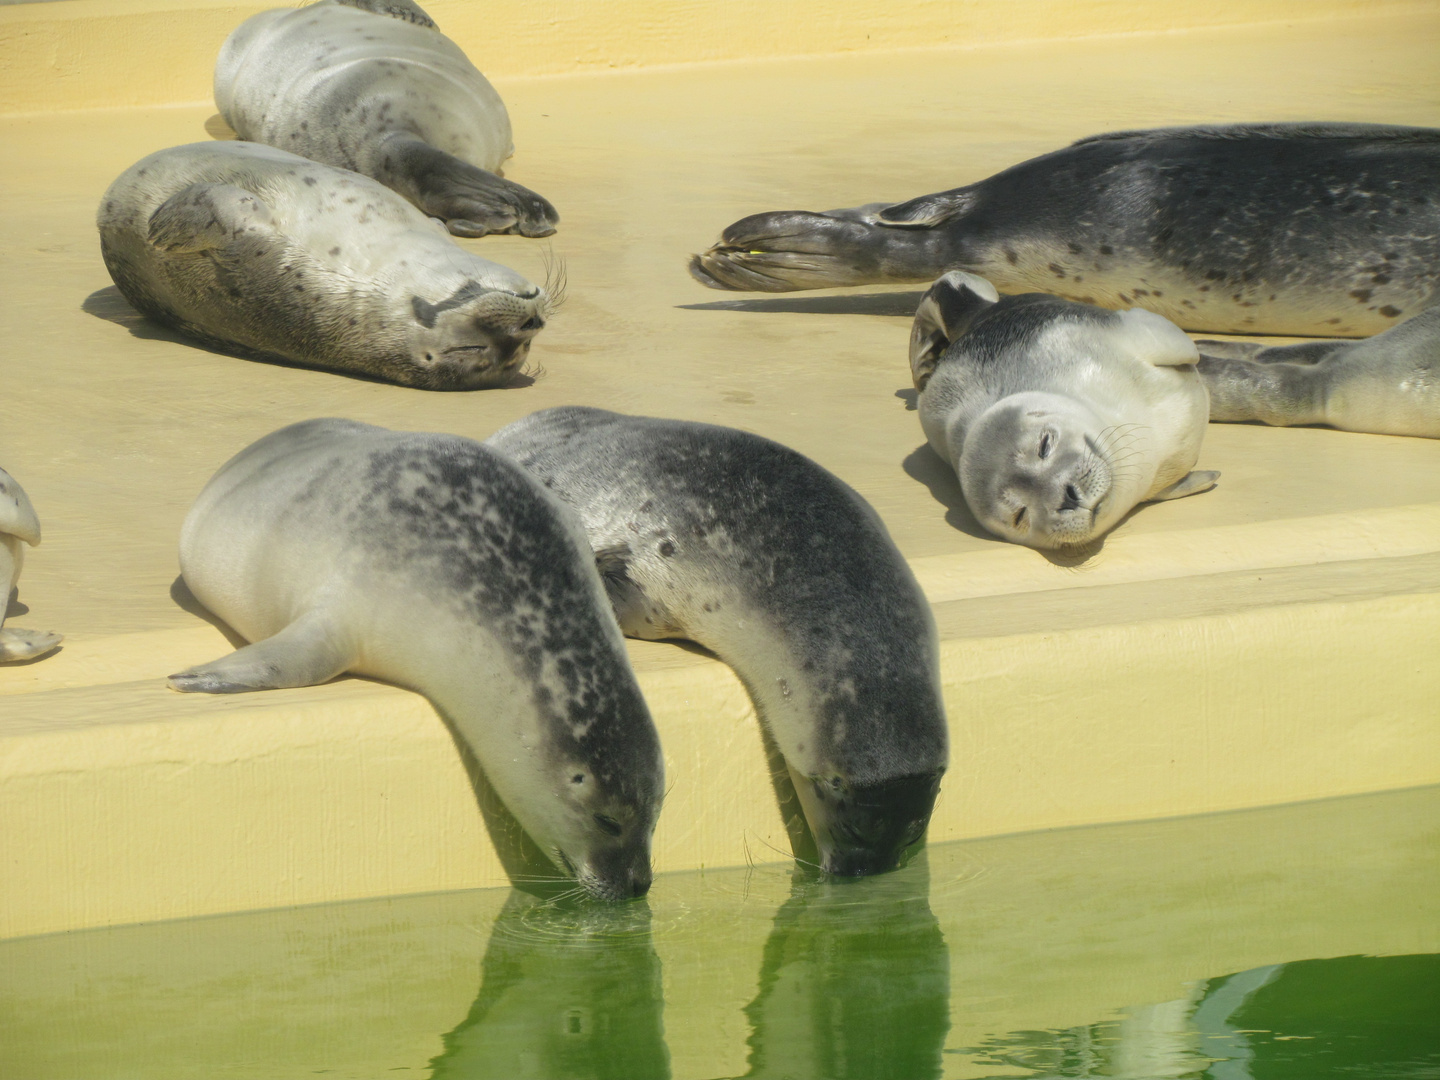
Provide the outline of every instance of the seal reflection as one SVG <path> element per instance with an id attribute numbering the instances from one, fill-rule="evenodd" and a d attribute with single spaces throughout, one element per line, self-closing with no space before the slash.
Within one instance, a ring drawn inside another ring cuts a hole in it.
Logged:
<path id="1" fill-rule="evenodd" d="M 661 965 L 652 942 L 650 909 L 644 900 L 619 907 L 549 901 L 516 890 L 497 916 L 482 963 L 480 989 L 467 1018 L 443 1038 L 444 1052 L 432 1061 L 432 1080 L 481 1080 L 669 1080 L 669 1052 L 663 1038 Z"/>
<path id="2" fill-rule="evenodd" d="M 942 1074 L 942 1050 L 950 1026 L 948 950 L 938 922 L 930 908 L 928 870 L 923 852 L 903 869 L 892 874 L 856 880 L 837 879 L 797 870 L 789 899 L 780 907 L 764 951 L 758 994 L 745 1010 L 752 1029 L 746 1077 L 775 1079 L 801 1077 L 830 1080 L 925 1080 Z"/>

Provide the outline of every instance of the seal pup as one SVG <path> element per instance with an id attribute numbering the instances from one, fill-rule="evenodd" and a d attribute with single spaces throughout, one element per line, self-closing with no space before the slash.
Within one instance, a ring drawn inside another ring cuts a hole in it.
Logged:
<path id="1" fill-rule="evenodd" d="M 1317 341 L 1271 347 L 1249 342 L 1198 341 L 1200 356 L 1198 370 L 1209 392 L 1211 421 L 1259 421 L 1273 425 L 1321 424 L 1350 431 L 1440 438 L 1440 309 L 1437 305 L 1376 336 L 1360 341 Z"/>
<path id="2" fill-rule="evenodd" d="M 685 638 L 699 643 L 735 669 L 783 756 L 827 873 L 861 876 L 890 870 L 926 830 L 947 758 L 948 735 L 941 697 L 936 633 L 928 603 L 877 515 L 855 491 L 808 458 L 778 443 L 735 429 L 691 422 L 628 416 L 590 408 L 564 407 L 540 411 L 497 432 L 486 443 L 524 466 L 575 510 L 586 530 L 623 632 L 644 639 Z"/>
<path id="3" fill-rule="evenodd" d="M 547 199 L 500 176 L 500 166 L 513 152 L 511 125 L 501 97 L 452 40 L 412 0 L 325 0 L 302 8 L 267 10 L 244 21 L 223 44 L 214 73 L 214 97 L 221 115 L 242 139 L 265 143 L 329 165 L 363 173 L 398 192 L 458 235 L 469 237 L 501 232 L 537 237 L 553 234 L 559 217 Z"/>
<path id="4" fill-rule="evenodd" d="M 880 203 L 826 213 L 780 212 L 750 216 L 727 227 L 720 243 L 691 261 L 692 275 L 713 288 L 778 291 L 885 282 L 931 281 L 950 268 L 979 274 L 1007 294 L 1039 291 L 1108 308 L 1142 307 L 1193 331 L 1342 337 L 1374 335 L 1440 299 L 1440 129 L 1346 123 L 1295 123 L 1154 129 L 1092 136 L 964 187 L 891 205 Z"/>
<path id="5" fill-rule="evenodd" d="M 25 546 L 39 546 L 41 539 L 40 522 L 24 490 L 8 472 L 0 468 L 0 585 L 4 586 L 0 598 L 0 663 L 28 659 L 41 656 L 57 647 L 63 639 L 62 635 L 47 631 L 35 631 L 16 627 L 4 628 L 7 606 L 23 566 Z"/>
<path id="6" fill-rule="evenodd" d="M 513 380 L 551 308 L 545 292 L 510 269 L 463 251 L 438 225 L 388 188 L 355 173 L 322 165 L 274 148 L 246 142 L 210 142 L 165 149 L 137 162 L 113 183 L 102 200 L 97 218 L 105 264 L 121 293 L 139 312 L 221 350 L 376 377 L 420 389 L 461 390 L 503 385 Z"/>
<path id="7" fill-rule="evenodd" d="M 181 530 L 180 561 L 184 581 L 198 600 L 252 643 L 218 660 L 170 676 L 171 687 L 186 692 L 226 693 L 320 684 L 344 672 L 371 676 L 422 692 L 451 721 L 509 811 L 546 855 L 597 899 L 619 900 L 644 894 L 651 882 L 650 843 L 663 792 L 663 762 L 656 732 L 632 670 L 583 532 L 566 506 L 510 460 L 471 440 L 444 434 L 396 432 L 348 420 L 322 418 L 291 425 L 260 439 L 224 465 L 200 493 Z"/>
<path id="8" fill-rule="evenodd" d="M 1207 394 L 1195 367 L 1199 357 L 1195 344 L 1171 322 L 1143 308 L 1116 312 L 1036 293 L 1001 299 L 991 282 L 954 270 L 936 282 L 921 301 L 912 330 L 910 358 L 920 420 L 930 446 L 957 472 L 967 505 L 985 528 L 1005 539 L 1039 549 L 1074 548 L 1103 535 L 1139 503 L 1181 497 L 1213 489 L 1219 472 L 1191 470 L 1198 457 L 1208 417 Z"/>

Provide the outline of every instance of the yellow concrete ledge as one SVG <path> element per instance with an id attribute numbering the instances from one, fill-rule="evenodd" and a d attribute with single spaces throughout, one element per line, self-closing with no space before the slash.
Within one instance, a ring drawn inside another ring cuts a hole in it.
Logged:
<path id="1" fill-rule="evenodd" d="M 588 0 L 431 0 L 424 7 L 491 79 L 664 65 L 939 46 L 973 46 L 1134 33 L 1323 20 L 1339 16 L 1432 13 L 1438 6 L 1431 0 L 1170 0 L 1162 4 L 1137 4 L 1130 0 L 913 0 L 902 11 L 870 0 L 832 0 L 819 7 L 796 0 L 610 0 L 604 4 Z M 0 114 L 104 107 L 208 102 L 214 58 L 227 34 L 244 19 L 265 8 L 302 4 L 223 0 L 71 0 L 0 7 Z"/>

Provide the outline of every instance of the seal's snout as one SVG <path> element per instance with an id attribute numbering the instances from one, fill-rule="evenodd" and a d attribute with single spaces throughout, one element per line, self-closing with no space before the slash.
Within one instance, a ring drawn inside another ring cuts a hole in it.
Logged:
<path id="1" fill-rule="evenodd" d="M 895 778 L 866 785 L 850 784 L 838 778 L 812 780 L 802 788 L 797 788 L 820 853 L 821 870 L 837 876 L 864 876 L 896 870 L 907 849 L 921 839 L 931 817 L 943 770 Z"/>
<path id="2" fill-rule="evenodd" d="M 720 242 L 690 260 L 690 274 L 705 286 L 717 289 L 780 292 L 858 284 L 874 280 L 880 251 L 874 226 L 860 221 L 804 211 L 782 211 L 752 215 L 725 228 Z"/>

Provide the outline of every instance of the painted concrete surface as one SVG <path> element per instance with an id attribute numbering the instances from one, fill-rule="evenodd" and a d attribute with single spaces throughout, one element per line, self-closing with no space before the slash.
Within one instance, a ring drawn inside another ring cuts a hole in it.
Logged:
<path id="1" fill-rule="evenodd" d="M 1065 567 L 983 535 L 918 430 L 905 361 L 913 288 L 757 297 L 709 292 L 685 276 L 684 261 L 734 219 L 760 209 L 832 207 L 950 188 L 1097 130 L 1203 121 L 1330 119 L 1440 125 L 1439 17 L 1399 15 L 1068 42 L 954 48 L 501 81 L 519 149 L 506 174 L 552 199 L 563 219 L 552 241 L 492 238 L 459 243 L 541 279 L 548 253 L 566 261 L 570 299 L 533 348 L 539 378 L 526 389 L 441 395 L 211 354 L 139 319 L 113 289 L 100 260 L 93 219 L 98 196 L 118 173 L 146 152 L 223 133 L 208 106 L 102 110 L 0 118 L 0 296 L 0 461 L 28 490 L 46 530 L 22 577 L 14 622 L 68 635 L 59 655 L 0 671 L 0 936 L 505 881 L 448 733 L 422 698 L 365 681 L 217 700 L 171 694 L 162 676 L 228 650 L 226 637 L 173 596 L 178 525 L 208 475 L 241 446 L 285 423 L 322 414 L 481 438 L 530 411 L 567 402 L 729 424 L 774 437 L 814 457 L 872 500 L 937 607 L 955 752 L 931 833 L 937 839 L 1224 809 L 1439 782 L 1440 442 L 1319 430 L 1212 424 L 1199 465 L 1223 472 L 1216 492 L 1139 509 L 1086 564 Z M 750 706 L 729 669 L 679 645 L 632 643 L 632 654 L 661 730 L 672 787 L 656 840 L 659 871 L 783 859 L 789 843 Z"/>

